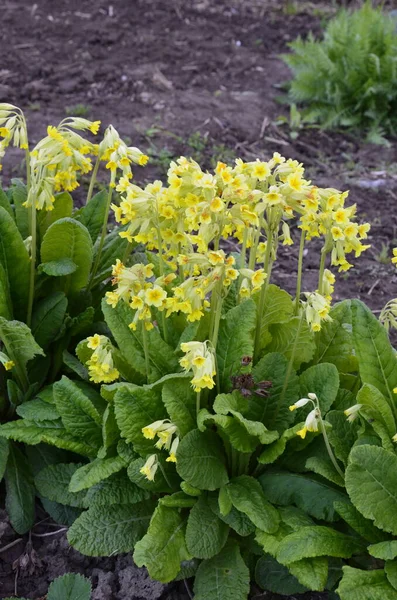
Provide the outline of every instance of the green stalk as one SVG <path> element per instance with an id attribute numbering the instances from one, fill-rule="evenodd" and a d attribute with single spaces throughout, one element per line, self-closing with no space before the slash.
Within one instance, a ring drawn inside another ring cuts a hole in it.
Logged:
<path id="1" fill-rule="evenodd" d="M 302 313 L 297 330 L 292 352 L 290 359 L 288 363 L 287 371 L 278 404 L 278 406 L 282 406 L 284 401 L 285 395 L 289 382 L 291 374 L 296 353 L 297 347 L 298 342 L 303 321 L 304 317 L 304 310 Z"/>
<path id="2" fill-rule="evenodd" d="M 303 260 L 303 256 L 305 241 L 305 231 L 301 229 L 301 234 L 299 252 L 298 261 L 297 284 L 296 288 L 295 309 L 295 315 L 298 315 L 300 303 L 301 286 L 302 282 Z"/>
<path id="3" fill-rule="evenodd" d="M 326 256 L 326 252 L 323 247 L 321 251 L 321 255 L 319 271 L 318 292 L 320 294 L 322 294 L 323 286 L 323 278 L 325 267 Z"/>
<path id="4" fill-rule="evenodd" d="M 165 271 L 164 266 L 164 262 L 162 252 L 162 245 L 161 232 L 159 227 L 157 224 L 156 230 L 157 232 L 158 244 L 159 266 L 160 276 L 163 277 Z M 167 342 L 168 340 L 167 327 L 166 318 L 164 310 L 161 313 L 162 325 L 164 341 Z"/>
<path id="5" fill-rule="evenodd" d="M 145 366 L 147 381 L 148 384 L 149 382 L 150 365 L 150 361 L 147 332 L 143 321 L 142 323 L 142 333 L 143 345 L 145 361 Z"/>
<path id="6" fill-rule="evenodd" d="M 197 419 L 201 406 L 201 393 L 199 390 L 196 395 L 196 413 Z"/>
<path id="7" fill-rule="evenodd" d="M 31 257 L 29 281 L 29 289 L 27 315 L 27 324 L 30 328 L 31 322 L 34 298 L 35 280 L 36 258 L 37 234 L 37 229 L 36 216 L 37 218 L 35 199 L 32 200 L 32 205 L 29 210 L 30 215 L 29 226 L 31 237 Z M 26 160 L 27 184 L 27 193 L 28 195 L 31 187 L 30 158 L 29 151 L 27 148 L 25 152 Z"/>
<path id="8" fill-rule="evenodd" d="M 108 218 L 113 191 L 112 187 L 109 184 L 109 189 L 104 217 L 100 239 L 96 257 L 94 265 L 92 270 L 90 279 L 87 288 L 88 292 L 91 288 L 96 275 L 99 265 L 104 244 L 107 231 Z"/>
<path id="9" fill-rule="evenodd" d="M 261 334 L 261 329 L 263 314 L 267 290 L 269 283 L 272 268 L 271 257 L 273 237 L 271 229 L 268 233 L 264 265 L 264 270 L 267 275 L 262 287 L 260 294 L 257 317 L 257 321 L 255 334 L 254 355 L 256 361 L 259 351 L 260 340 Z"/>
<path id="10" fill-rule="evenodd" d="M 89 202 L 92 196 L 94 187 L 96 180 L 99 167 L 100 163 L 100 159 L 99 155 L 98 155 L 91 177 L 88 191 L 86 201 L 86 205 Z"/>
<path id="11" fill-rule="evenodd" d="M 125 265 L 131 253 L 133 247 L 131 242 L 128 242 L 124 254 L 123 253 L 122 263 Z"/>
<path id="12" fill-rule="evenodd" d="M 337 472 L 342 478 L 343 481 L 344 479 L 344 474 L 340 468 L 337 462 L 331 447 L 322 418 L 320 412 L 320 424 L 322 433 L 327 451 L 332 462 Z"/>

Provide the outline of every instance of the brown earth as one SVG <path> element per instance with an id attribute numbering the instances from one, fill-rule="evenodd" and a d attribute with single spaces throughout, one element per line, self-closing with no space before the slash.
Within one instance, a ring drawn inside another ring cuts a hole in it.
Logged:
<path id="1" fill-rule="evenodd" d="M 1 8 L 1 31 L 0 100 L 16 103 L 27 112 L 31 142 L 35 143 L 44 135 L 47 124 L 56 124 L 70 111 L 114 125 L 125 137 L 152 155 L 151 165 L 137 173 L 137 181 L 164 177 L 169 159 L 181 154 L 190 155 L 210 169 L 215 158 L 230 161 L 238 156 L 244 159 L 267 158 L 275 151 L 304 162 L 311 179 L 319 185 L 351 190 L 351 201 L 357 203 L 359 215 L 372 223 L 371 249 L 356 261 L 356 268 L 338 279 L 335 298 L 360 297 L 378 312 L 397 291 L 397 274 L 389 259 L 392 247 L 397 245 L 397 194 L 396 141 L 391 139 L 389 147 L 372 146 L 345 132 L 332 133 L 313 128 L 298 131 L 296 140 L 291 138 L 289 126 L 279 122 L 279 115 L 288 115 L 288 110 L 276 101 L 289 74 L 279 55 L 296 36 L 321 31 L 321 24 L 334 11 L 332 2 L 278 2 L 274 0 L 103 0 L 36 0 L 3 0 Z M 142 583 L 146 572 L 136 570 L 127 558 L 95 560 L 82 557 L 55 537 L 32 539 L 46 569 L 44 575 L 26 576 L 19 572 L 19 592 L 30 598 L 40 598 L 52 577 L 68 570 L 92 574 L 97 589 L 108 586 L 108 592 L 95 591 L 94 600 L 118 599 L 125 588 L 130 595 L 122 598 L 188 598 L 187 592 L 161 587 L 145 596 L 141 588 L 122 587 L 126 577 Z M 273 278 L 290 291 L 294 290 L 298 249 L 282 248 Z M 14 590 L 12 563 L 24 547 L 20 544 L 0 556 L 0 599 Z M 305 259 L 304 288 L 314 289 L 319 256 L 317 243 L 312 243 Z M 3 183 L 22 172 L 21 155 L 12 150 L 5 161 Z M 264 593 L 253 597 L 271 600 L 272 595 Z"/>

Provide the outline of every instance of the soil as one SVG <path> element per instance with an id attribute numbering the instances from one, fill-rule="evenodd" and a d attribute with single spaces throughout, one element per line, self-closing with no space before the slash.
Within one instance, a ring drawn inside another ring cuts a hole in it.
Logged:
<path id="1" fill-rule="evenodd" d="M 338 278 L 335 300 L 351 297 L 361 298 L 377 312 L 397 292 L 397 273 L 389 258 L 393 247 L 397 245 L 397 197 L 396 140 L 390 140 L 389 146 L 373 146 L 348 133 L 323 131 L 314 128 L 298 130 L 292 138 L 289 125 L 280 122 L 280 115 L 288 117 L 288 109 L 277 101 L 290 72 L 278 55 L 288 50 L 288 42 L 311 31 L 320 34 L 322 23 L 333 13 L 335 2 L 279 2 L 275 0 L 118 0 L 36 0 L 2 0 L 0 100 L 14 103 L 26 110 L 31 142 L 35 143 L 44 135 L 47 124 L 56 124 L 70 112 L 112 123 L 124 137 L 152 156 L 149 167 L 137 171 L 137 182 L 164 177 L 170 159 L 181 154 L 190 155 L 209 169 L 215 157 L 229 162 L 238 156 L 248 160 L 257 157 L 267 159 L 276 151 L 303 162 L 311 179 L 318 185 L 350 190 L 351 201 L 356 202 L 361 219 L 371 222 L 371 249 L 356 261 L 355 269 Z M 94 600 L 137 598 L 189 598 L 184 585 L 170 588 L 149 581 L 145 572 L 134 567 L 128 557 L 95 560 L 83 557 L 68 547 L 62 533 L 44 538 L 31 538 L 43 566 L 32 575 L 18 574 L 18 592 L 30 598 L 40 598 L 52 578 L 70 569 L 93 576 Z M 293 293 L 297 259 L 297 245 L 281 250 L 273 279 Z M 11 565 L 24 548 L 22 542 L 0 556 L 0 599 L 13 591 L 15 572 Z M 319 246 L 314 241 L 304 258 L 304 289 L 315 289 Z M 3 179 L 5 186 L 10 177 L 23 173 L 20 154 L 13 149 L 5 159 Z M 11 539 L 10 527 L 2 522 L 6 529 L 2 546 Z M 253 592 L 253 597 L 271 599 L 271 594 Z"/>

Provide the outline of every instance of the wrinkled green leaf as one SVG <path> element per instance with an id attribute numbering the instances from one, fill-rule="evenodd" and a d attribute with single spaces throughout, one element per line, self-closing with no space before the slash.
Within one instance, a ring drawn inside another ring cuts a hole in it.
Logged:
<path id="1" fill-rule="evenodd" d="M 273 533 L 278 530 L 279 520 L 279 515 L 277 510 L 267 501 L 260 485 L 257 480 L 246 475 L 242 475 L 231 480 L 226 489 L 231 500 L 236 509 L 247 515 L 250 519 L 259 529 L 269 533 Z"/>
<path id="2" fill-rule="evenodd" d="M 67 535 L 69 543 L 80 552 L 88 556 L 101 556 L 117 554 L 132 551 L 136 543 L 145 533 L 153 512 L 153 504 L 147 501 L 141 503 L 103 506 L 94 505 L 80 515 L 69 530 Z"/>
<path id="3" fill-rule="evenodd" d="M 368 571 L 353 568 L 348 566 L 343 566 L 343 577 L 336 591 L 339 596 L 342 600 L 397 600 L 397 591 L 392 587 L 388 581 L 384 570 L 380 569 Z"/>
<path id="4" fill-rule="evenodd" d="M 191 510 L 189 516 L 186 529 L 186 542 L 189 553 L 196 558 L 205 559 L 211 558 L 220 552 L 226 542 L 228 537 L 229 527 L 211 510 L 206 497 L 202 495 Z"/>
<path id="5" fill-rule="evenodd" d="M 87 204 L 74 214 L 74 218 L 84 225 L 89 232 L 93 242 L 95 242 L 102 228 L 106 212 L 107 204 L 107 198 L 108 194 L 107 190 L 102 190 L 94 195 Z"/>
<path id="6" fill-rule="evenodd" d="M 85 500 L 86 492 L 80 493 L 74 493 L 69 490 L 70 480 L 78 469 L 82 467 L 81 463 L 77 464 L 73 463 L 66 464 L 60 463 L 48 466 L 40 471 L 35 477 L 35 485 L 40 495 L 51 501 L 78 508 L 83 508 L 87 506 Z"/>
<path id="7" fill-rule="evenodd" d="M 79 574 L 69 573 L 60 577 L 59 577 L 52 582 L 49 587 L 47 596 L 47 600 L 90 600 L 91 596 L 91 585 L 90 580 Z"/>
<path id="8" fill-rule="evenodd" d="M 54 340 L 60 329 L 64 320 L 68 303 L 66 296 L 61 292 L 57 292 L 48 296 L 39 302 L 36 306 L 32 316 L 32 323 L 31 327 L 33 335 L 36 341 L 44 349 Z"/>
<path id="9" fill-rule="evenodd" d="M 350 455 L 350 462 L 345 473 L 346 488 L 352 502 L 361 513 L 367 518 L 373 520 L 376 526 L 397 536 L 397 523 L 395 517 L 397 510 L 397 456 L 380 447 L 365 445 L 354 447 Z"/>
<path id="10" fill-rule="evenodd" d="M 253 332 L 256 321 L 256 308 L 255 303 L 251 300 L 247 300 L 229 311 L 224 319 L 220 324 L 217 348 L 217 361 L 220 384 L 223 391 L 227 391 L 231 389 L 231 376 L 239 373 L 241 369 L 241 359 L 245 356 L 253 356 Z"/>
<path id="11" fill-rule="evenodd" d="M 116 457 L 104 458 L 105 459 L 98 458 L 86 465 L 82 466 L 74 472 L 70 480 L 69 488 L 70 492 L 79 492 L 91 487 L 121 470 L 125 465 L 124 459 L 119 456 L 114 456 Z"/>
<path id="12" fill-rule="evenodd" d="M 162 399 L 168 413 L 170 419 L 178 428 L 181 438 L 196 427 L 196 394 L 191 386 L 190 379 L 181 379 L 178 381 L 172 381 L 165 383 L 162 389 Z"/>
<path id="13" fill-rule="evenodd" d="M 160 504 L 156 509 L 151 520 L 148 531 L 144 537 L 136 544 L 134 554 L 134 561 L 139 567 L 146 566 L 151 577 L 165 583 L 173 580 L 179 572 L 182 561 L 192 558 L 186 547 L 185 540 L 185 527 L 186 521 L 177 509 L 169 508 Z"/>
<path id="14" fill-rule="evenodd" d="M 28 532 L 34 524 L 35 516 L 35 490 L 31 473 L 25 456 L 19 448 L 14 444 L 10 444 L 8 460 L 5 473 L 6 491 L 6 497 L 5 506 L 13 529 L 19 534 L 24 534 Z"/>
<path id="15" fill-rule="evenodd" d="M 293 365 L 296 370 L 302 364 L 310 361 L 315 351 L 314 336 L 307 322 L 299 317 L 295 317 L 284 323 L 271 325 L 269 329 L 272 339 L 270 343 L 266 348 L 266 352 L 277 352 L 283 354 L 289 361 L 293 355 Z"/>
<path id="16" fill-rule="evenodd" d="M 210 431 L 201 432 L 196 429 L 189 432 L 181 441 L 178 448 L 176 468 L 179 475 L 192 486 L 205 490 L 214 490 L 223 486 L 228 482 L 228 476 L 225 465 L 225 458 L 221 442 L 219 438 L 214 432 Z"/>

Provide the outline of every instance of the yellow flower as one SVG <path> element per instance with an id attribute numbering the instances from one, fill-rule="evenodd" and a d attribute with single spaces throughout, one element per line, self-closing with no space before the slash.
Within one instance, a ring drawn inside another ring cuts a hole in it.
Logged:
<path id="1" fill-rule="evenodd" d="M 89 337 L 87 339 L 87 344 L 88 348 L 95 350 L 96 349 L 101 345 L 101 338 L 103 337 L 98 334 L 93 335 L 95 336 Z"/>
<path id="2" fill-rule="evenodd" d="M 167 293 L 160 287 L 155 285 L 153 288 L 146 290 L 145 295 L 145 301 L 148 306 L 154 306 L 158 308 L 162 306 L 163 302 L 167 298 Z"/>
<path id="3" fill-rule="evenodd" d="M 144 465 L 140 470 L 140 473 L 146 477 L 149 481 L 154 481 L 154 478 L 159 465 L 158 460 L 157 454 L 153 454 L 148 457 Z"/>
<path id="4" fill-rule="evenodd" d="M 394 248 L 393 251 L 393 258 L 391 260 L 392 263 L 397 264 L 397 248 Z"/>
<path id="5" fill-rule="evenodd" d="M 92 122 L 90 126 L 89 125 L 89 130 L 95 135 L 99 134 L 98 133 L 101 122 L 102 121 L 99 120 Z"/>
<path id="6" fill-rule="evenodd" d="M 269 165 L 266 163 L 257 161 L 254 165 L 252 171 L 252 175 L 260 181 L 262 181 L 269 177 L 271 171 Z"/>

